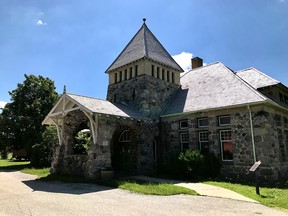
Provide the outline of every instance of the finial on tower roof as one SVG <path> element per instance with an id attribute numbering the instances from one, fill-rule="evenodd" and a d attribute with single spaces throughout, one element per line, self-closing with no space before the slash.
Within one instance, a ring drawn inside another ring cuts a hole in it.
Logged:
<path id="1" fill-rule="evenodd" d="M 66 94 L 66 85 L 64 85 L 63 94 Z"/>
<path id="2" fill-rule="evenodd" d="M 143 21 L 145 25 L 146 19 L 147 18 L 143 18 Z"/>

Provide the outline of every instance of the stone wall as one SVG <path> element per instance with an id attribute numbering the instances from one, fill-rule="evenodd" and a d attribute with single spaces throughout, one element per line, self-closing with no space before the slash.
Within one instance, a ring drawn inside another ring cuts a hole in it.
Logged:
<path id="1" fill-rule="evenodd" d="M 189 132 L 189 149 L 199 149 L 199 132 L 204 131 L 208 131 L 209 137 L 209 151 L 214 153 L 222 162 L 222 169 L 221 171 L 223 175 L 235 175 L 249 177 L 249 169 L 254 164 L 253 149 L 249 113 L 247 106 L 241 108 L 194 113 L 166 118 L 162 118 L 161 129 L 163 148 L 164 152 L 163 163 L 167 163 L 169 156 L 172 152 L 180 152 L 180 134 L 184 132 Z M 288 165 L 288 130 L 287 126 L 288 122 L 288 113 L 281 112 L 267 106 L 255 106 L 250 108 L 252 109 L 252 118 L 257 160 L 261 160 L 260 174 L 264 180 L 271 181 L 283 179 L 287 179 Z M 221 153 L 220 130 L 231 130 L 232 134 L 233 152 L 233 161 L 222 161 Z M 219 126 L 218 121 L 218 116 L 229 115 L 231 119 L 231 124 L 226 126 Z M 204 128 L 199 128 L 197 119 L 204 117 L 208 117 L 208 127 Z M 188 119 L 188 128 L 180 130 L 179 121 L 184 119 Z"/>
<path id="2" fill-rule="evenodd" d="M 107 100 L 114 102 L 124 102 L 131 105 L 144 114 L 149 117 L 156 119 L 175 91 L 179 86 L 175 84 L 158 79 L 145 74 L 135 78 L 108 86 Z"/>

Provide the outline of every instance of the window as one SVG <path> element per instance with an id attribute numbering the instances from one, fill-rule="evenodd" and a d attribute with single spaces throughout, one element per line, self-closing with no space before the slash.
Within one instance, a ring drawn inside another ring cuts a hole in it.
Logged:
<path id="1" fill-rule="evenodd" d="M 170 82 L 170 71 L 167 71 L 167 81 Z"/>
<path id="2" fill-rule="evenodd" d="M 152 65 L 151 68 L 151 76 L 154 77 L 155 76 L 154 71 L 154 65 Z"/>
<path id="3" fill-rule="evenodd" d="M 121 83 L 122 79 L 122 71 L 120 71 L 119 80 Z"/>
<path id="4" fill-rule="evenodd" d="M 232 161 L 233 159 L 233 148 L 231 134 L 231 130 L 221 130 L 220 133 L 221 152 L 223 162 L 224 161 Z"/>
<path id="5" fill-rule="evenodd" d="M 181 147 L 181 151 L 187 150 L 189 147 L 189 136 L 188 132 L 184 132 L 186 133 L 180 133 L 180 139 Z"/>
<path id="6" fill-rule="evenodd" d="M 219 126 L 225 126 L 230 125 L 230 116 L 220 116 L 219 119 Z"/>
<path id="7" fill-rule="evenodd" d="M 208 153 L 209 151 L 209 142 L 208 135 L 209 135 L 208 131 L 200 131 L 198 134 L 199 141 L 200 151 L 204 153 Z"/>
<path id="8" fill-rule="evenodd" d="M 131 138 L 130 131 L 126 130 L 125 130 L 120 134 L 119 141 L 120 142 L 131 142 Z"/>
<path id="9" fill-rule="evenodd" d="M 132 79 L 132 75 L 133 77 L 132 72 L 133 68 L 131 66 L 129 70 L 129 73 L 130 77 L 129 75 L 130 79 Z"/>
<path id="10" fill-rule="evenodd" d="M 172 83 L 175 83 L 175 76 L 173 72 L 172 73 Z"/>
<path id="11" fill-rule="evenodd" d="M 179 120 L 180 129 L 187 129 L 188 127 L 188 120 L 181 120 L 180 122 Z"/>
<path id="12" fill-rule="evenodd" d="M 166 70 L 162 69 L 162 80 L 165 80 L 165 71 Z"/>
<path id="13" fill-rule="evenodd" d="M 127 80 L 127 69 L 125 69 L 124 76 L 124 80 Z"/>
<path id="14" fill-rule="evenodd" d="M 160 78 L 160 69 L 161 68 L 157 67 L 157 78 Z"/>
<path id="15" fill-rule="evenodd" d="M 138 65 L 135 65 L 135 77 L 139 76 L 138 75 Z"/>
<path id="16" fill-rule="evenodd" d="M 198 127 L 203 128 L 204 127 L 208 127 L 208 118 L 201 118 L 199 119 L 198 120 Z"/>
<path id="17" fill-rule="evenodd" d="M 117 77 L 117 73 L 114 74 L 115 83 L 117 83 L 118 82 Z"/>

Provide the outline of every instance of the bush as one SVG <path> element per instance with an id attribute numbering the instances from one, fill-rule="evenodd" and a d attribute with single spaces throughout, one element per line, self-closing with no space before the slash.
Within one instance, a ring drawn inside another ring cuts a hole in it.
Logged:
<path id="1" fill-rule="evenodd" d="M 2 150 L 0 154 L 2 160 L 3 159 L 7 159 L 8 157 L 8 152 L 6 150 Z"/>
<path id="2" fill-rule="evenodd" d="M 203 176 L 205 171 L 205 165 L 204 156 L 197 150 L 187 150 L 187 151 L 180 153 L 179 158 L 180 162 L 181 160 L 184 166 L 185 173 L 188 178 L 195 178 L 199 176 Z"/>

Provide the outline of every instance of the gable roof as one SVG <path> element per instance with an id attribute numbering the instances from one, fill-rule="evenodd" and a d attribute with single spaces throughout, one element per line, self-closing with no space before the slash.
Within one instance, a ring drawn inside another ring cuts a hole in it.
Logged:
<path id="1" fill-rule="evenodd" d="M 150 120 L 138 111 L 131 107 L 125 104 L 119 103 L 112 103 L 106 100 L 104 100 L 68 93 L 70 94 L 63 94 L 59 100 L 46 117 L 42 123 L 43 124 L 53 124 L 53 117 L 57 116 L 66 115 L 68 112 L 79 109 L 91 113 L 109 115 L 117 116 L 122 117 L 132 118 L 144 120 Z"/>
<path id="2" fill-rule="evenodd" d="M 264 87 L 276 85 L 280 83 L 280 82 L 276 80 L 261 72 L 254 68 L 247 68 L 249 69 L 242 70 L 237 72 L 237 75 L 242 79 L 248 83 L 256 89 Z"/>
<path id="3" fill-rule="evenodd" d="M 181 77 L 181 86 L 175 93 L 171 100 L 163 111 L 161 116 L 192 112 L 203 111 L 211 109 L 215 109 L 227 107 L 237 106 L 245 104 L 261 103 L 269 99 L 238 77 L 235 73 L 221 63 L 217 62 L 212 64 L 192 70 Z"/>
<path id="4" fill-rule="evenodd" d="M 152 60 L 170 67 L 179 71 L 184 71 L 176 62 L 166 50 L 153 34 L 144 22 L 139 30 L 124 49 L 110 66 L 106 71 L 106 73 L 112 70 L 125 65 L 132 62 L 145 58 Z"/>

